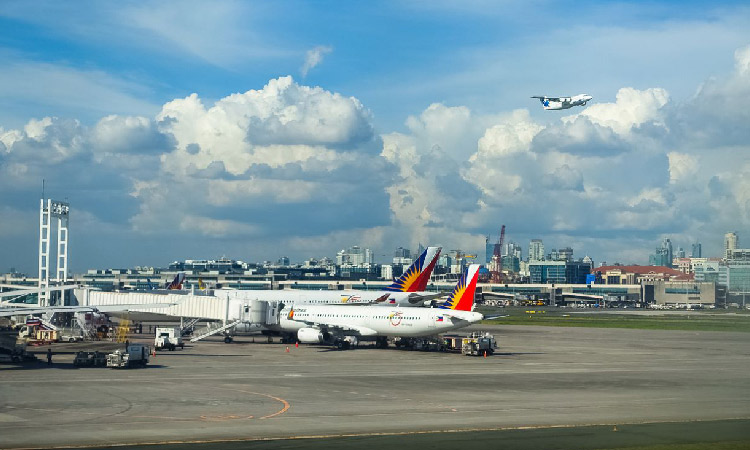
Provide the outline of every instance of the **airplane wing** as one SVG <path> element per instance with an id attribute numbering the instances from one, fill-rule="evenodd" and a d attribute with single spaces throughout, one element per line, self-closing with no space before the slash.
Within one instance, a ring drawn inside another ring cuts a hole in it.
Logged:
<path id="1" fill-rule="evenodd" d="M 415 294 L 410 294 L 408 299 L 409 303 L 414 304 L 427 301 L 446 296 L 448 294 L 446 293 L 423 294 L 419 294 L 413 293 Z"/>
<path id="2" fill-rule="evenodd" d="M 507 314 L 504 315 L 494 315 L 484 316 L 484 319 L 482 320 L 491 320 L 499 318 L 508 317 L 510 316 Z"/>
<path id="3" fill-rule="evenodd" d="M 360 336 L 373 336 L 378 335 L 376 331 L 370 328 L 357 325 L 345 325 L 325 322 L 325 321 L 302 319 L 304 320 L 294 319 L 303 322 L 309 326 L 330 330 L 337 330 L 343 332 L 353 332 Z"/>
<path id="4" fill-rule="evenodd" d="M 555 102 L 560 102 L 562 98 L 558 97 L 540 96 L 531 96 L 531 98 L 535 98 L 545 100 L 547 100 Z"/>

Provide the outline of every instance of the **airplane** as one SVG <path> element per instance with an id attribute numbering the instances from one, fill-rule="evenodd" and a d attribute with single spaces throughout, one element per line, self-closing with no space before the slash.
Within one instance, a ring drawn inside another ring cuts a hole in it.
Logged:
<path id="1" fill-rule="evenodd" d="M 182 284 L 184 281 L 186 276 L 184 272 L 179 272 L 175 277 L 172 282 L 166 284 L 165 288 L 169 290 L 181 290 L 182 288 Z"/>
<path id="2" fill-rule="evenodd" d="M 386 305 L 421 306 L 435 298 L 445 294 L 424 291 L 441 252 L 441 247 L 428 247 L 392 284 L 381 290 L 298 290 L 294 289 L 272 290 L 215 290 L 213 296 L 230 299 L 230 312 L 238 309 L 236 302 L 244 305 L 253 300 L 282 302 L 287 305 L 294 303 L 323 304 L 369 304 L 374 303 Z"/>
<path id="3" fill-rule="evenodd" d="M 537 96 L 530 97 L 539 99 L 545 110 L 557 110 L 568 109 L 575 106 L 586 106 L 584 105 L 594 97 L 586 94 L 581 94 L 571 97 L 559 97 Z"/>
<path id="4" fill-rule="evenodd" d="M 296 332 L 298 340 L 303 343 L 314 344 L 332 344 L 341 349 L 347 349 L 356 345 L 360 339 L 376 340 L 378 347 L 387 347 L 387 337 L 408 337 L 429 336 L 465 327 L 484 319 L 483 315 L 473 310 L 479 265 L 473 263 L 463 274 L 447 300 L 437 308 L 386 308 L 378 305 L 354 306 L 312 305 L 299 305 L 285 306 L 280 313 L 279 330 L 284 333 Z"/>

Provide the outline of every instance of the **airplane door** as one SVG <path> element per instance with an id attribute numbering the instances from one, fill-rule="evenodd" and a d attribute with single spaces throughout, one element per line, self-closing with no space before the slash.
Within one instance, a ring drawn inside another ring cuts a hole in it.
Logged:
<path id="1" fill-rule="evenodd" d="M 429 318 L 428 328 L 435 328 L 436 326 L 437 317 L 433 314 L 431 314 Z"/>

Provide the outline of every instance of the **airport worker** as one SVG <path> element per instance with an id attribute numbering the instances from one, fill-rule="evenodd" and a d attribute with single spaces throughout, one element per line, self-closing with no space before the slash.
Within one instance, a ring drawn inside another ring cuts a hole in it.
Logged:
<path id="1" fill-rule="evenodd" d="M 48 348 L 47 355 L 47 365 L 52 365 L 52 353 L 51 349 Z"/>

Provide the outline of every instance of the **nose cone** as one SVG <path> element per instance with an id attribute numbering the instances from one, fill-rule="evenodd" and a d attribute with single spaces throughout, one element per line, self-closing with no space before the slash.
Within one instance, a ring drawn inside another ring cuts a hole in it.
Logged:
<path id="1" fill-rule="evenodd" d="M 592 99 L 593 97 L 589 95 L 584 95 L 584 101 L 586 101 L 586 102 Z"/>

